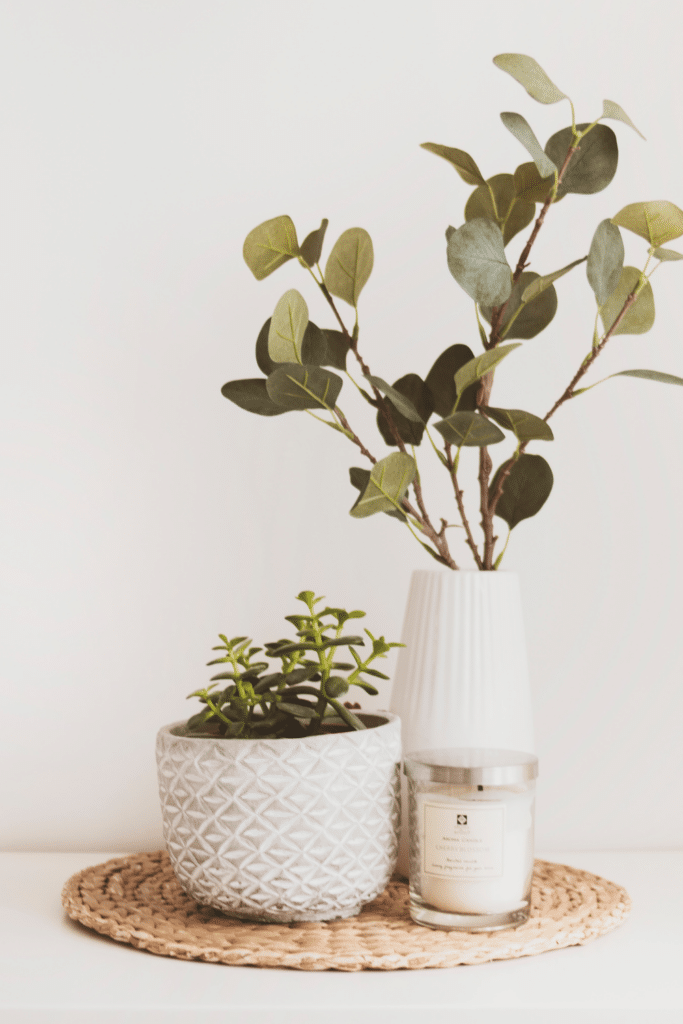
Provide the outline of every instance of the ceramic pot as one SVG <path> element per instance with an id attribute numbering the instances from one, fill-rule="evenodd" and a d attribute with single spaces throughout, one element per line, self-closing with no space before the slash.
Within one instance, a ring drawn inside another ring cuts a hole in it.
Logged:
<path id="1" fill-rule="evenodd" d="M 386 887 L 396 864 L 400 811 L 400 720 L 396 715 L 381 711 L 377 715 L 361 714 L 366 730 L 324 734 L 296 739 L 228 739 L 185 735 L 184 722 L 167 726 L 158 731 L 156 751 L 164 837 L 174 872 L 184 891 L 194 899 L 239 919 L 276 922 L 321 921 L 353 916 Z"/>
<path id="2" fill-rule="evenodd" d="M 532 709 L 518 575 L 511 572 L 452 571 L 445 569 L 413 571 L 401 638 L 406 647 L 399 650 L 390 706 L 401 719 L 404 754 L 433 749 L 473 747 L 534 752 Z M 397 870 L 408 875 L 407 786 L 403 777 L 404 824 Z"/>

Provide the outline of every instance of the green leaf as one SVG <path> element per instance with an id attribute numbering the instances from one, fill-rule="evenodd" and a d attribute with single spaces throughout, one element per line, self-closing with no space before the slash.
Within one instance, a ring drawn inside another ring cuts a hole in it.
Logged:
<path id="1" fill-rule="evenodd" d="M 522 295 L 529 286 L 539 279 L 539 275 L 530 271 L 524 271 L 514 285 L 500 325 L 501 332 L 505 331 L 505 338 L 529 339 L 537 335 L 548 326 L 554 317 L 558 303 L 556 290 L 552 285 L 544 290 L 526 305 L 522 306 Z M 483 318 L 491 323 L 492 307 L 482 306 L 481 311 Z M 508 331 L 508 324 L 514 319 Z"/>
<path id="2" fill-rule="evenodd" d="M 322 329 L 326 340 L 327 355 L 326 364 L 342 370 L 346 370 L 346 358 L 350 347 L 350 343 L 347 337 L 340 331 L 329 329 Z"/>
<path id="3" fill-rule="evenodd" d="M 533 202 L 544 202 L 552 188 L 554 183 L 554 174 L 542 179 L 535 162 L 528 162 L 519 166 L 514 173 L 513 179 L 515 194 L 519 200 L 525 200 Z"/>
<path id="4" fill-rule="evenodd" d="M 497 224 L 487 218 L 476 218 L 465 223 L 452 234 L 447 244 L 447 255 L 448 267 L 452 275 L 467 294 L 477 303 L 495 306 L 502 304 L 510 296 L 512 271 L 505 258 L 503 236 Z"/>
<path id="5" fill-rule="evenodd" d="M 357 500 L 360 500 L 360 496 L 365 492 L 371 475 L 370 470 L 365 469 L 358 467 L 350 467 L 349 472 L 350 480 L 352 484 L 360 493 Z M 404 512 L 392 506 L 391 508 L 385 510 L 385 514 L 397 519 L 402 522 L 406 522 L 407 518 Z"/>
<path id="6" fill-rule="evenodd" d="M 618 334 L 643 334 L 650 330 L 655 321 L 655 311 L 653 291 L 648 281 L 613 333 Z M 625 266 L 622 271 L 618 286 L 609 298 L 599 310 L 605 332 L 609 331 L 619 315 L 629 295 L 638 285 L 641 279 L 641 272 L 635 267 Z"/>
<path id="7" fill-rule="evenodd" d="M 325 690 L 328 695 L 333 698 L 337 698 L 347 693 L 350 687 L 346 679 L 340 676 L 331 676 L 325 684 Z"/>
<path id="8" fill-rule="evenodd" d="M 241 408 L 258 415 L 269 416 L 279 415 L 290 410 L 274 402 L 267 391 L 266 381 L 262 378 L 237 380 L 228 382 L 221 388 L 222 395 Z"/>
<path id="9" fill-rule="evenodd" d="M 505 126 L 529 152 L 542 178 L 554 175 L 558 169 L 552 160 L 547 155 L 540 144 L 529 124 L 523 116 L 514 112 L 504 112 L 499 115 Z"/>
<path id="10" fill-rule="evenodd" d="M 281 701 L 277 705 L 278 710 L 298 718 L 309 719 L 313 719 L 319 717 L 318 713 L 313 706 L 303 702 L 300 704 Z"/>
<path id="11" fill-rule="evenodd" d="M 276 404 L 290 410 L 299 410 L 322 407 L 329 409 L 334 408 L 343 383 L 342 378 L 330 371 L 317 366 L 304 366 L 293 363 L 280 365 L 265 381 L 268 394 Z"/>
<path id="12" fill-rule="evenodd" d="M 370 695 L 377 695 L 379 692 L 377 688 L 371 684 L 363 680 L 358 679 L 353 681 L 353 685 L 358 686 Z M 372 674 L 377 675 L 384 679 L 388 679 L 389 677 L 377 672 L 373 672 Z M 372 672 L 372 670 L 366 670 L 366 672 Z"/>
<path id="13" fill-rule="evenodd" d="M 620 106 L 612 101 L 605 99 L 603 102 L 603 112 L 600 118 L 606 118 L 620 121 L 630 126 L 645 141 L 645 136 L 639 131 L 625 112 Z"/>
<path id="14" fill-rule="evenodd" d="M 618 163 L 618 147 L 615 133 L 607 126 L 597 124 L 591 130 L 579 143 L 579 148 L 572 156 L 558 189 L 558 197 L 567 193 L 584 194 L 594 194 L 600 192 L 610 184 L 616 172 Z M 561 168 L 569 150 L 574 142 L 572 128 L 568 127 L 559 131 L 550 138 L 545 147 L 545 151 L 558 168 Z M 577 125 L 577 131 L 582 131 L 589 127 L 588 122 Z"/>
<path id="15" fill-rule="evenodd" d="M 290 217 L 283 215 L 264 222 L 250 232 L 244 242 L 243 255 L 245 261 L 257 280 L 262 280 L 287 261 L 298 255 L 299 250 L 295 227 Z"/>
<path id="16" fill-rule="evenodd" d="M 512 431 L 520 442 L 535 440 L 553 440 L 554 436 L 551 429 L 544 420 L 526 411 L 515 409 L 504 409 L 487 407 L 484 412 L 504 428 Z"/>
<path id="17" fill-rule="evenodd" d="M 299 255 L 309 267 L 313 267 L 319 260 L 322 252 L 322 248 L 327 227 L 329 222 L 325 217 L 321 222 L 320 227 L 307 235 L 299 249 Z"/>
<path id="18" fill-rule="evenodd" d="M 308 322 L 308 309 L 305 299 L 295 288 L 284 293 L 277 304 L 271 320 L 268 339 L 268 354 L 275 363 L 301 363 L 301 346 Z"/>
<path id="19" fill-rule="evenodd" d="M 644 369 L 636 369 L 617 372 L 606 377 L 592 385 L 574 391 L 572 397 L 589 390 L 608 379 L 619 376 L 624 376 L 650 380 L 663 383 L 679 385 L 683 386 L 683 378 L 662 372 Z"/>
<path id="20" fill-rule="evenodd" d="M 321 329 L 309 320 L 301 344 L 301 360 L 304 365 L 314 365 L 319 366 L 328 365 L 327 341 L 325 335 Z"/>
<path id="21" fill-rule="evenodd" d="M 373 467 L 366 487 L 349 513 L 356 518 L 363 518 L 383 511 L 398 508 L 406 492 L 416 475 L 416 465 L 412 457 L 403 452 L 395 452 L 376 463 Z"/>
<path id="22" fill-rule="evenodd" d="M 553 475 L 550 466 L 542 456 L 522 453 L 513 464 L 509 475 L 505 481 L 503 491 L 494 513 L 504 520 L 512 530 L 520 522 L 537 514 L 545 503 L 552 489 L 553 483 Z M 497 470 L 490 485 L 489 494 L 494 494 L 506 463 Z"/>
<path id="23" fill-rule="evenodd" d="M 406 444 L 417 445 L 421 443 L 424 431 L 424 426 L 433 412 L 433 406 L 430 394 L 425 382 L 417 374 L 411 373 L 398 379 L 392 387 L 392 392 L 397 392 L 409 402 L 419 418 L 415 420 L 403 415 L 388 394 L 387 399 L 390 406 L 393 420 L 402 441 Z M 383 415 L 380 410 L 377 414 L 377 425 L 386 444 L 395 447 L 397 443 L 390 431 Z"/>
<path id="24" fill-rule="evenodd" d="M 373 269 L 374 257 L 372 241 L 368 232 L 361 228 L 351 228 L 342 233 L 336 242 L 328 259 L 324 276 L 325 284 L 332 295 L 340 298 L 355 307 L 362 289 L 367 282 Z"/>
<path id="25" fill-rule="evenodd" d="M 454 411 L 457 398 L 455 383 L 455 373 L 474 358 L 472 350 L 466 345 L 457 344 L 449 347 L 440 354 L 427 375 L 425 383 L 429 393 L 433 410 L 442 417 L 447 417 Z M 471 411 L 475 409 L 478 386 L 475 382 L 462 396 L 457 406 L 460 411 Z"/>
<path id="26" fill-rule="evenodd" d="M 513 350 L 520 346 L 519 342 L 500 346 L 485 352 L 471 360 L 458 370 L 455 376 L 455 384 L 458 395 L 474 382 L 479 380 L 494 369 L 497 364 Z"/>
<path id="27" fill-rule="evenodd" d="M 391 400 L 392 403 L 404 417 L 414 422 L 423 423 L 422 418 L 411 401 L 405 397 L 402 393 L 385 382 L 382 378 L 370 375 L 365 375 L 367 380 L 371 382 L 375 388 Z"/>
<path id="28" fill-rule="evenodd" d="M 268 350 L 268 339 L 271 321 L 272 318 L 268 318 L 262 327 L 257 338 L 255 349 L 256 361 L 260 370 L 267 376 L 277 368 L 277 364 L 270 357 Z"/>
<path id="29" fill-rule="evenodd" d="M 482 447 L 494 444 L 504 440 L 505 434 L 485 417 L 478 413 L 469 411 L 465 412 L 456 411 L 446 418 L 434 424 L 435 428 L 441 433 L 447 443 L 455 445 L 459 448 L 463 446 Z"/>
<path id="30" fill-rule="evenodd" d="M 654 250 L 653 255 L 660 260 L 665 261 L 677 261 L 683 259 L 683 255 L 673 250 L 662 248 L 658 248 Z"/>
<path id="31" fill-rule="evenodd" d="M 484 183 L 484 179 L 477 165 L 470 155 L 461 150 L 430 142 L 421 144 L 421 148 L 441 157 L 451 163 L 461 178 L 469 185 L 479 185 Z"/>
<path id="32" fill-rule="evenodd" d="M 602 306 L 618 286 L 623 268 L 624 258 L 624 245 L 619 228 L 607 218 L 599 223 L 593 236 L 588 256 L 587 269 L 587 278 L 594 292 L 598 306 Z"/>
<path id="33" fill-rule="evenodd" d="M 531 97 L 543 104 L 553 104 L 567 98 L 554 84 L 545 72 L 533 58 L 522 54 L 514 53 L 503 53 L 493 58 L 494 64 L 502 70 L 508 73 L 520 83 Z"/>
<path id="34" fill-rule="evenodd" d="M 499 174 L 492 177 L 472 193 L 466 204 L 464 213 L 466 222 L 481 217 L 495 221 L 503 233 L 503 240 L 505 247 L 513 237 L 533 220 L 535 209 L 534 203 L 526 199 L 519 199 L 516 194 L 513 175 L 507 174 Z"/>
<path id="35" fill-rule="evenodd" d="M 521 295 L 521 301 L 528 304 L 545 291 L 558 279 L 565 275 L 575 267 L 587 260 L 587 256 L 574 261 L 565 267 L 553 273 L 536 278 L 526 286 Z"/>
<path id="36" fill-rule="evenodd" d="M 643 202 L 630 204 L 623 208 L 612 219 L 612 223 L 628 229 L 657 247 L 683 235 L 683 211 L 673 203 L 666 201 L 660 201 Z"/>

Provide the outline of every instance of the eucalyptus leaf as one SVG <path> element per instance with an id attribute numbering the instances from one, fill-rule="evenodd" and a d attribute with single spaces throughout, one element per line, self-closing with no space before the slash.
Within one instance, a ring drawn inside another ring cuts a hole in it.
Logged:
<path id="1" fill-rule="evenodd" d="M 618 163 L 618 147 L 615 133 L 607 126 L 597 124 L 580 141 L 578 150 L 574 152 L 564 174 L 558 189 L 558 197 L 567 193 L 584 194 L 594 194 L 600 192 L 610 184 L 616 172 Z M 545 148 L 547 154 L 557 167 L 561 168 L 570 149 L 574 143 L 574 137 L 570 126 L 554 134 L 548 141 Z M 588 122 L 577 125 L 577 131 L 583 131 L 589 127 Z"/>
<path id="2" fill-rule="evenodd" d="M 327 218 L 324 218 L 319 228 L 308 234 L 302 243 L 299 249 L 299 255 L 309 267 L 313 267 L 319 261 L 321 254 L 326 230 L 329 222 Z"/>
<path id="3" fill-rule="evenodd" d="M 545 421 L 539 417 L 525 411 L 516 409 L 504 409 L 487 407 L 485 411 L 487 416 L 493 419 L 505 429 L 512 431 L 520 442 L 535 440 L 553 440 L 554 436 L 551 429 Z"/>
<path id="4" fill-rule="evenodd" d="M 553 475 L 550 466 L 542 456 L 522 453 L 513 464 L 503 486 L 503 491 L 495 509 L 495 515 L 501 517 L 512 530 L 520 522 L 537 514 L 545 503 L 552 489 L 553 483 Z M 495 493 L 506 463 L 497 470 L 490 485 L 489 494 Z"/>
<path id="5" fill-rule="evenodd" d="M 683 259 L 683 255 L 673 250 L 662 248 L 658 248 L 654 250 L 653 255 L 660 260 L 665 261 L 677 261 Z"/>
<path id="6" fill-rule="evenodd" d="M 554 174 L 558 169 L 552 160 L 547 155 L 540 144 L 529 124 L 523 116 L 514 112 L 504 112 L 499 115 L 504 125 L 526 149 L 531 156 L 542 179 Z"/>
<path id="7" fill-rule="evenodd" d="M 612 334 L 643 334 L 650 330 L 654 323 L 655 317 L 654 294 L 648 280 L 635 301 Z M 609 331 L 617 319 L 628 297 L 641 281 L 641 273 L 636 267 L 626 266 L 622 271 L 618 286 L 609 298 L 599 310 L 605 332 Z"/>
<path id="8" fill-rule="evenodd" d="M 454 410 L 458 396 L 455 387 L 455 373 L 474 358 L 474 353 L 467 345 L 455 344 L 443 351 L 435 361 L 426 378 L 425 383 L 430 395 L 433 410 L 442 417 L 448 417 Z M 466 389 L 458 403 L 458 410 L 463 411 L 473 411 L 476 407 L 476 399 L 479 386 L 476 382 Z"/>
<path id="9" fill-rule="evenodd" d="M 421 423 L 423 422 L 422 418 L 411 401 L 407 398 L 399 391 L 388 384 L 382 378 L 370 375 L 366 375 L 366 379 L 383 394 L 390 399 L 392 403 L 404 417 L 414 422 Z"/>
<path id="10" fill-rule="evenodd" d="M 643 202 L 630 204 L 623 208 L 612 219 L 612 223 L 628 229 L 643 238 L 654 246 L 659 247 L 668 242 L 683 235 L 683 210 L 671 202 L 660 200 L 659 201 Z"/>
<path id="11" fill-rule="evenodd" d="M 558 304 L 557 293 L 553 285 L 543 290 L 535 299 L 522 306 L 522 296 L 526 289 L 540 278 L 536 272 L 524 271 L 514 285 L 500 324 L 500 329 L 506 338 L 530 339 L 542 332 L 554 318 Z M 481 314 L 487 322 L 491 324 L 492 308 L 487 306 L 481 306 Z"/>
<path id="12" fill-rule="evenodd" d="M 483 377 L 494 369 L 497 364 L 513 350 L 520 346 L 518 342 L 494 348 L 472 359 L 458 370 L 455 376 L 455 387 L 459 396 L 466 388 Z"/>
<path id="13" fill-rule="evenodd" d="M 591 243 L 586 270 L 588 280 L 594 292 L 598 306 L 602 306 L 618 286 L 623 268 L 625 250 L 620 231 L 608 218 L 598 224 Z"/>
<path id="14" fill-rule="evenodd" d="M 221 392 L 225 397 L 241 408 L 256 414 L 266 416 L 273 416 L 282 414 L 290 410 L 274 402 L 267 391 L 266 382 L 263 378 L 230 381 L 223 385 Z"/>
<path id="15" fill-rule="evenodd" d="M 395 452 L 376 463 L 373 467 L 366 487 L 349 513 L 356 518 L 363 518 L 380 512 L 398 508 L 406 492 L 416 475 L 416 465 L 412 457 L 403 452 Z"/>
<path id="16" fill-rule="evenodd" d="M 503 236 L 497 224 L 487 218 L 476 218 L 465 223 L 452 234 L 447 244 L 447 259 L 450 272 L 466 293 L 478 303 L 494 306 L 502 304 L 510 296 L 512 271 L 505 258 Z"/>
<path id="17" fill-rule="evenodd" d="M 268 338 L 268 355 L 272 361 L 279 364 L 284 363 L 302 362 L 301 353 L 301 346 L 308 323 L 308 309 L 305 299 L 295 288 L 283 293 L 277 304 L 271 320 Z"/>
<path id="18" fill-rule="evenodd" d="M 349 472 L 350 480 L 352 484 L 360 493 L 357 501 L 360 497 L 366 489 L 370 478 L 370 470 L 358 467 L 350 467 Z M 396 508 L 392 505 L 390 509 L 385 509 L 385 514 L 397 519 L 402 522 L 406 522 L 407 518 L 404 512 Z"/>
<path id="19" fill-rule="evenodd" d="M 658 382 L 683 386 L 683 379 L 677 376 L 662 372 L 644 369 L 636 369 L 617 372 L 606 377 L 592 385 L 574 391 L 572 397 L 589 390 L 608 379 L 619 376 L 624 376 L 650 380 Z"/>
<path id="20" fill-rule="evenodd" d="M 268 351 L 268 342 L 271 320 L 273 318 L 268 318 L 262 327 L 257 338 L 255 349 L 256 361 L 260 370 L 267 376 L 277 368 L 277 363 L 272 360 Z"/>
<path id="21" fill-rule="evenodd" d="M 455 445 L 459 448 L 463 446 L 474 447 L 482 447 L 494 444 L 504 440 L 505 434 L 484 416 L 477 412 L 469 411 L 456 411 L 446 418 L 434 424 L 436 430 L 440 432 L 447 443 Z"/>
<path id="22" fill-rule="evenodd" d="M 245 261 L 257 280 L 262 280 L 287 261 L 298 255 L 299 250 L 295 227 L 290 217 L 283 215 L 271 219 L 259 225 L 248 234 L 243 247 L 243 256 Z"/>
<path id="23" fill-rule="evenodd" d="M 539 296 L 557 280 L 573 269 L 573 268 L 586 261 L 588 257 L 582 257 L 563 268 L 550 274 L 538 277 L 526 286 L 522 293 L 521 300 L 524 303 L 529 303 Z"/>
<path id="24" fill-rule="evenodd" d="M 426 142 L 420 147 L 450 162 L 461 178 L 469 185 L 478 185 L 484 183 L 484 179 L 477 165 L 470 155 L 461 150 L 438 144 Z"/>
<path id="25" fill-rule="evenodd" d="M 433 412 L 433 406 L 431 396 L 426 384 L 417 374 L 411 373 L 398 379 L 392 386 L 392 390 L 400 394 L 409 401 L 419 417 L 418 420 L 408 418 L 401 413 L 391 400 L 390 395 L 387 399 L 391 408 L 392 418 L 403 443 L 417 446 L 421 443 L 424 431 L 424 426 Z M 377 415 L 377 425 L 386 444 L 395 447 L 397 443 L 388 427 L 385 419 L 380 410 Z"/>
<path id="26" fill-rule="evenodd" d="M 346 335 L 342 332 L 337 330 L 324 328 L 323 331 L 326 341 L 326 348 L 327 354 L 326 365 L 332 366 L 338 369 L 346 370 L 346 358 L 350 347 L 350 343 Z"/>
<path id="27" fill-rule="evenodd" d="M 466 203 L 464 215 L 466 222 L 481 217 L 495 221 L 502 230 L 504 246 L 534 219 L 535 204 L 526 198 L 517 198 L 513 176 L 509 174 L 499 174 L 492 177 L 473 192 Z M 447 231 L 447 241 L 449 236 Z"/>
<path id="28" fill-rule="evenodd" d="M 368 280 L 373 269 L 374 257 L 372 240 L 367 231 L 356 227 L 344 231 L 333 247 L 327 262 L 324 276 L 325 284 L 332 295 L 340 298 L 355 307 L 361 292 Z"/>
<path id="29" fill-rule="evenodd" d="M 533 202 L 545 202 L 554 184 L 554 174 L 542 179 L 535 162 L 531 161 L 520 165 L 514 172 L 513 179 L 515 194 L 519 200 L 525 200 Z"/>
<path id="30" fill-rule="evenodd" d="M 639 131 L 625 112 L 620 106 L 612 101 L 605 99 L 603 102 L 603 112 L 601 117 L 620 121 L 630 126 L 645 141 L 645 136 Z"/>
<path id="31" fill-rule="evenodd" d="M 327 342 L 326 337 L 322 330 L 313 322 L 309 321 L 306 327 L 301 344 L 301 360 L 304 365 L 314 365 L 318 366 L 329 365 L 327 347 Z"/>
<path id="32" fill-rule="evenodd" d="M 567 98 L 550 79 L 546 73 L 534 59 L 526 55 L 515 53 L 503 53 L 493 58 L 494 64 L 517 80 L 525 89 L 530 96 L 542 104 L 553 104 Z"/>
<path id="33" fill-rule="evenodd" d="M 301 410 L 321 407 L 329 409 L 334 408 L 343 383 L 342 378 L 331 371 L 318 366 L 305 366 L 295 363 L 288 363 L 278 367 L 265 381 L 268 394 L 276 404 L 290 410 Z"/>

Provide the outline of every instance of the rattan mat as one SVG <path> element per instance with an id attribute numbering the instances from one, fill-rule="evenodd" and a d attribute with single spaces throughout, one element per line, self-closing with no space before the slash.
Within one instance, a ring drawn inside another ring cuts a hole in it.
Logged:
<path id="1" fill-rule="evenodd" d="M 326 923 L 258 924 L 231 919 L 214 909 L 199 905 L 184 893 L 174 875 L 166 851 L 127 855 L 86 869 L 72 876 L 63 887 L 62 902 L 70 918 L 106 936 L 158 955 L 235 965 L 314 970 L 414 969 L 446 967 L 520 957 L 587 942 L 619 926 L 629 914 L 631 902 L 624 888 L 588 872 L 542 860 L 535 861 L 531 917 L 517 929 L 486 933 L 436 931 L 413 923 L 409 915 L 408 886 L 396 879 L 356 917 Z"/>

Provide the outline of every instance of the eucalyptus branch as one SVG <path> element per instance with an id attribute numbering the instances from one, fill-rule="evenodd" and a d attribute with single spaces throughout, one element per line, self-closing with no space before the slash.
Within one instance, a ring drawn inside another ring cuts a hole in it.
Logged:
<path id="1" fill-rule="evenodd" d="M 463 492 L 459 485 L 457 477 L 457 470 L 452 455 L 452 445 L 447 442 L 445 446 L 446 456 L 446 463 L 449 470 L 462 523 L 466 533 L 467 542 L 471 550 L 478 569 L 482 570 L 484 566 L 475 542 L 466 514 L 463 498 Z M 441 530 L 446 530 L 444 525 Z"/>
<path id="2" fill-rule="evenodd" d="M 362 454 L 369 459 L 374 465 L 377 461 L 377 460 L 364 445 L 356 433 L 354 432 L 345 416 L 338 407 L 335 407 L 336 414 L 339 419 L 341 424 L 350 440 L 358 446 Z"/>

